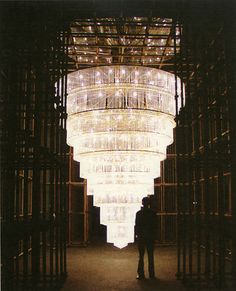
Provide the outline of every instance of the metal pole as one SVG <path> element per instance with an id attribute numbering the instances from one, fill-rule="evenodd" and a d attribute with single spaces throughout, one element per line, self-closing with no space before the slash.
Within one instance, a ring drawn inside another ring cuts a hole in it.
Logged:
<path id="1" fill-rule="evenodd" d="M 179 116 L 178 109 L 179 105 L 177 87 L 177 62 L 176 58 L 177 58 L 176 37 L 176 21 L 177 20 L 173 21 L 174 33 L 174 44 L 175 66 L 175 96 L 176 124 L 176 141 L 175 145 L 176 159 L 176 181 L 177 205 L 177 275 L 176 273 L 177 278 L 180 278 L 182 274 L 181 267 L 181 244 L 182 231 L 181 204 L 181 195 L 180 178 L 180 174 L 179 170 L 180 166 L 180 142 L 181 138 L 179 124 Z"/>

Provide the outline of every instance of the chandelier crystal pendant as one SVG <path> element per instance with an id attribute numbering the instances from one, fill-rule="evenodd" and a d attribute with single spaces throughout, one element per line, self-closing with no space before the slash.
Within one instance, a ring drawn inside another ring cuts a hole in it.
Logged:
<path id="1" fill-rule="evenodd" d="M 175 110 L 175 76 L 170 73 L 153 68 L 137 66 L 103 66 L 94 68 L 85 69 L 68 74 L 68 88 L 67 111 L 68 115 L 67 126 L 67 143 L 74 148 L 74 160 L 80 162 L 80 177 L 87 179 L 87 195 L 94 195 L 94 205 L 100 207 L 100 223 L 107 226 L 107 242 L 112 243 L 119 248 L 123 248 L 129 243 L 134 241 L 134 230 L 135 214 L 140 208 L 142 197 L 154 194 L 154 179 L 160 175 L 160 162 L 166 158 L 166 147 L 173 142 L 173 134 Z M 179 78 L 177 78 L 177 88 L 181 87 Z"/>

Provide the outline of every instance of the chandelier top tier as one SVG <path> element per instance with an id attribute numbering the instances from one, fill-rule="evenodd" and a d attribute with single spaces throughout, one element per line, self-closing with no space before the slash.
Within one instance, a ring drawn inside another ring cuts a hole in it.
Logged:
<path id="1" fill-rule="evenodd" d="M 107 226 L 107 241 L 121 248 L 134 241 L 134 227 L 135 213 L 140 207 L 142 198 L 147 195 L 154 194 L 154 179 L 160 175 L 160 162 L 166 158 L 166 147 L 173 142 L 173 134 L 175 110 L 175 88 L 181 88 L 179 79 L 172 74 L 153 68 L 137 66 L 104 66 L 77 71 L 68 75 L 68 88 L 67 111 L 68 115 L 67 126 L 67 143 L 74 148 L 73 153 L 74 160 L 80 161 L 80 176 L 87 179 L 87 194 L 94 196 L 94 205 L 100 207 L 100 222 Z"/>
<path id="2" fill-rule="evenodd" d="M 138 66 L 102 66 L 98 67 L 80 70 L 69 74 L 68 83 L 68 91 L 70 98 L 67 110 L 68 114 L 73 114 L 73 113 L 99 109 L 137 109 L 154 110 L 159 112 L 163 112 L 168 114 L 175 115 L 175 104 L 173 101 L 173 96 L 175 96 L 175 78 L 173 74 L 158 69 Z M 180 80 L 178 77 L 177 82 L 178 94 L 180 94 Z"/>

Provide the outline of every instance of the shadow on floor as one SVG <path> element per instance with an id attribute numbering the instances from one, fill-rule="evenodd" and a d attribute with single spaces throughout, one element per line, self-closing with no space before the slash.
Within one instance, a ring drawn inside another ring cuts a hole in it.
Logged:
<path id="1" fill-rule="evenodd" d="M 175 247 L 157 247 L 155 251 L 155 265 L 156 275 L 158 279 L 154 281 L 147 279 L 142 281 L 136 280 L 136 273 L 138 258 L 138 253 L 135 245 L 130 245 L 125 248 L 120 250 L 108 244 L 103 245 L 89 246 L 84 248 L 72 247 L 68 249 L 68 277 L 62 289 L 62 291 L 115 291 L 123 290 L 128 291 L 144 290 L 151 291 L 181 291 L 186 290 L 180 281 L 177 281 L 175 276 L 176 270 L 176 251 Z M 147 259 L 146 257 L 145 264 L 146 275 L 148 275 L 147 270 Z"/>

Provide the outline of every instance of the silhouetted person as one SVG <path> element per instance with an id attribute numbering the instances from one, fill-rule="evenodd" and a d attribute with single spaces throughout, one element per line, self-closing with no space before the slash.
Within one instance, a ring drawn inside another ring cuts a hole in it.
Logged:
<path id="1" fill-rule="evenodd" d="M 135 234 L 137 239 L 139 254 L 139 259 L 137 273 L 137 279 L 145 279 L 144 268 L 144 259 L 145 249 L 147 250 L 148 258 L 148 262 L 149 276 L 151 279 L 155 279 L 154 260 L 154 246 L 155 234 L 156 216 L 154 211 L 150 209 L 150 200 L 148 197 L 144 197 L 142 200 L 143 207 L 136 213 L 135 228 Z"/>

